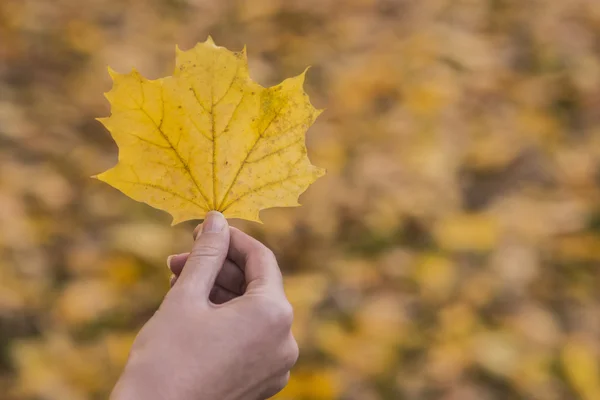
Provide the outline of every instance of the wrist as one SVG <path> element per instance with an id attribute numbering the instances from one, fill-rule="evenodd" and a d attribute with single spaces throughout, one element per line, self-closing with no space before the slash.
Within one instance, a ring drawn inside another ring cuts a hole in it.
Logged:
<path id="1" fill-rule="evenodd" d="M 165 381 L 165 376 L 162 376 L 158 379 L 152 376 L 152 370 L 149 366 L 133 362 L 130 358 L 121 376 L 117 382 L 110 397 L 110 400 L 135 400 L 139 399 L 150 400 L 169 400 L 165 392 L 167 386 Z M 162 387 L 155 387 L 155 382 L 163 382 Z"/>

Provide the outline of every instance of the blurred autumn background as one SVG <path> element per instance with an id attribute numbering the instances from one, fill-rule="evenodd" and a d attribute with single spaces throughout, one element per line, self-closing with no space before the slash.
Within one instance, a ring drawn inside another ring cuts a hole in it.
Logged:
<path id="1" fill-rule="evenodd" d="M 122 367 L 135 334 L 159 304 L 168 287 L 167 255 L 189 250 L 194 222 L 170 227 L 170 217 L 88 177 L 114 165 L 118 151 L 107 131 L 93 118 L 108 115 L 109 107 L 102 94 L 111 87 L 106 65 L 124 73 L 135 67 L 150 79 L 172 74 L 175 44 L 186 50 L 211 34 L 218 44 L 237 51 L 247 44 L 252 78 L 269 86 L 310 66 L 306 88 L 315 106 L 327 109 L 307 135 L 311 161 L 329 171 L 300 198 L 304 207 L 263 211 L 264 225 L 232 222 L 272 247 L 284 271 L 286 288 L 296 312 L 295 333 L 303 354 L 279 400 L 377 400 L 600 399 L 600 1 L 594 0 L 53 0 L 1 0 L 0 5 L 0 397 L 4 400 L 77 400 L 106 398 Z"/>

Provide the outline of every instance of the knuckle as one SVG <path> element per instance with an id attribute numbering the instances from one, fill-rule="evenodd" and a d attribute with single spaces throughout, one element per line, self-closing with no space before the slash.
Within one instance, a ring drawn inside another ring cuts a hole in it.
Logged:
<path id="1" fill-rule="evenodd" d="M 264 262 L 274 263 L 278 263 L 275 255 L 273 251 L 269 248 L 263 245 L 262 244 L 260 251 L 260 255 Z"/>
<path id="2" fill-rule="evenodd" d="M 270 301 L 268 305 L 264 307 L 266 320 L 269 328 L 273 328 L 282 329 L 287 331 L 290 330 L 292 325 L 294 316 L 293 309 L 291 305 L 288 301 L 282 301 L 278 302 Z"/>
<path id="3" fill-rule="evenodd" d="M 202 228 L 202 224 L 198 224 L 195 228 L 192 235 L 193 235 L 193 239 L 195 240 L 200 232 Z"/>
<path id="4" fill-rule="evenodd" d="M 297 342 L 292 337 L 285 346 L 282 356 L 282 360 L 284 369 L 288 371 L 295 365 L 298 359 L 299 355 L 299 348 Z"/>
<path id="5" fill-rule="evenodd" d="M 284 302 L 282 307 L 280 311 L 280 314 L 281 322 L 286 328 L 291 329 L 294 317 L 294 313 L 292 305 L 288 302 Z"/>
<path id="6" fill-rule="evenodd" d="M 290 377 L 290 373 L 288 371 L 287 373 L 279 377 L 274 380 L 269 394 L 272 396 L 280 392 L 286 387 L 289 382 Z"/>
<path id="7" fill-rule="evenodd" d="M 290 373 L 288 372 L 282 376 L 278 381 L 279 391 L 283 390 L 287 385 L 289 382 L 290 377 Z"/>
<path id="8" fill-rule="evenodd" d="M 221 248 L 219 246 L 208 243 L 200 246 L 195 247 L 192 252 L 188 258 L 188 261 L 191 263 L 202 261 L 203 259 L 210 258 L 218 257 L 221 252 Z"/>

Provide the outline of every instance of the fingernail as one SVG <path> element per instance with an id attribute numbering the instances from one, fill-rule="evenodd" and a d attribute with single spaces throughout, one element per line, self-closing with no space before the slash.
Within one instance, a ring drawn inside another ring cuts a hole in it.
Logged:
<path id="1" fill-rule="evenodd" d="M 175 255 L 171 255 L 167 257 L 167 268 L 170 269 L 171 267 L 171 261 L 174 256 Z"/>
<path id="2" fill-rule="evenodd" d="M 202 233 L 215 233 L 219 232 L 223 230 L 227 224 L 225 217 L 220 212 L 214 211 L 210 211 L 207 215 L 202 225 Z"/>

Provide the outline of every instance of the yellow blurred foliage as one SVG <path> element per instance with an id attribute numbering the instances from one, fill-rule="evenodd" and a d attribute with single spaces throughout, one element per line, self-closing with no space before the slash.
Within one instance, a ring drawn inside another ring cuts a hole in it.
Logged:
<path id="1" fill-rule="evenodd" d="M 82 282 L 72 282 L 60 295 L 56 302 L 56 316 L 67 324 L 74 325 L 87 322 L 102 317 L 103 314 L 114 308 L 117 303 L 117 299 L 116 292 L 110 287 L 110 283 L 103 280 L 86 280 Z"/>
<path id="2" fill-rule="evenodd" d="M 590 348 L 597 343 L 588 343 L 584 340 L 579 340 L 575 338 L 566 342 L 562 350 L 562 364 L 568 379 L 570 380 L 583 399 L 596 399 L 600 397 L 600 371 L 597 351 L 591 353 Z"/>
<path id="3" fill-rule="evenodd" d="M 284 400 L 304 399 L 319 400 L 326 400 L 335 398 L 342 392 L 334 370 L 317 367 L 311 367 L 304 370 L 299 369 L 295 371 L 288 385 L 281 393 L 274 397 L 275 399 Z"/>
<path id="4" fill-rule="evenodd" d="M 462 215 L 454 215 L 440 221 L 434 232 L 440 246 L 444 249 L 455 251 L 489 251 L 497 245 L 499 238 L 498 224 L 493 217 L 484 215 Z"/>

